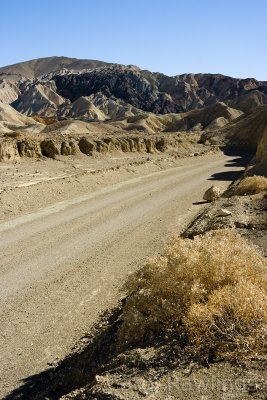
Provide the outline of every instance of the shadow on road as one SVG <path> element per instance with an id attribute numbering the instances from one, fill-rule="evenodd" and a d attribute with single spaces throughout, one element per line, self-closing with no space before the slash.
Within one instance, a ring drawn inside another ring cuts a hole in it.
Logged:
<path id="1" fill-rule="evenodd" d="M 232 151 L 225 151 L 224 153 L 227 155 L 232 156 L 236 156 L 237 157 L 231 160 L 230 160 L 225 163 L 225 167 L 234 168 L 235 168 L 235 170 L 231 170 L 222 172 L 214 173 L 208 180 L 232 181 L 236 180 L 240 178 L 244 171 L 244 167 L 248 164 L 252 157 L 252 155 L 251 154 L 241 153 L 236 153 Z M 239 172 L 236 168 L 240 168 Z"/>

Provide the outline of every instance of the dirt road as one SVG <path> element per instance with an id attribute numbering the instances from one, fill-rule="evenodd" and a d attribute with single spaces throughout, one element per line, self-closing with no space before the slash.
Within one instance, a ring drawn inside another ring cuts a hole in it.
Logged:
<path id="1" fill-rule="evenodd" d="M 181 230 L 192 217 L 202 206 L 191 204 L 202 199 L 203 190 L 216 183 L 222 188 L 226 188 L 230 181 L 209 181 L 211 174 L 241 170 L 236 166 L 225 166 L 225 163 L 231 161 L 231 157 L 220 155 L 217 160 L 213 157 L 199 158 L 190 164 L 136 178 L 106 187 L 94 192 L 88 188 L 88 194 L 55 204 L 39 211 L 0 224 L 0 294 L 1 358 L 0 362 L 1 396 L 5 395 L 21 384 L 23 379 L 41 371 L 55 360 L 68 354 L 76 340 L 96 321 L 99 314 L 119 300 L 119 288 L 129 273 L 141 265 L 146 257 L 160 252 L 170 233 Z"/>

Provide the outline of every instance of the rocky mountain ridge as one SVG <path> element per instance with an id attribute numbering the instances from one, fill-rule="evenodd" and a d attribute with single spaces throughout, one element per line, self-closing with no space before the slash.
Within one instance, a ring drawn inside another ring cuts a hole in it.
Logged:
<path id="1" fill-rule="evenodd" d="M 27 115 L 37 115 L 59 119 L 69 119 L 76 118 L 90 120 L 117 119 L 144 112 L 151 112 L 157 114 L 178 113 L 206 107 L 221 101 L 232 107 L 247 113 L 261 104 L 267 104 L 267 82 L 260 82 L 253 78 L 239 79 L 217 74 L 184 74 L 171 77 L 162 74 L 140 69 L 134 66 L 126 66 L 98 61 L 80 60 L 63 57 L 52 57 L 50 58 L 33 60 L 11 66 L 0 68 L 0 101 L 9 103 L 17 110 Z M 112 101 L 111 112 L 107 106 L 107 101 Z M 73 105 L 78 99 L 78 104 Z"/>

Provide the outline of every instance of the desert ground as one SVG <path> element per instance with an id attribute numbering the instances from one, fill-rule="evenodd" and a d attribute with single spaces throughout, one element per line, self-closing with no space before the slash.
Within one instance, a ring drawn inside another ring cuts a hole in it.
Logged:
<path id="1" fill-rule="evenodd" d="M 221 179 L 219 175 L 225 173 L 234 176 L 244 169 L 238 165 L 234 166 L 236 157 L 211 153 L 202 156 L 177 159 L 170 157 L 129 157 L 125 156 L 100 159 L 44 160 L 13 164 L 1 164 L 2 198 L 0 231 L 1 237 L 1 307 L 2 347 L 1 359 L 2 395 L 6 395 L 26 378 L 63 359 L 71 350 L 76 341 L 92 326 L 103 311 L 115 305 L 120 299 L 120 286 L 128 274 L 140 266 L 147 257 L 158 253 L 173 232 L 181 232 L 189 222 L 203 207 L 202 200 L 203 191 L 213 183 L 225 190 L 231 178 Z"/>
<path id="2" fill-rule="evenodd" d="M 252 78 L 244 79 L 215 74 L 184 74 L 171 77 L 136 67 L 62 57 L 47 57 L 0 68 L 0 325 L 0 396 L 7 400 L 74 400 L 183 399 L 266 400 L 266 331 L 267 317 L 266 242 L 267 140 L 267 83 Z"/>

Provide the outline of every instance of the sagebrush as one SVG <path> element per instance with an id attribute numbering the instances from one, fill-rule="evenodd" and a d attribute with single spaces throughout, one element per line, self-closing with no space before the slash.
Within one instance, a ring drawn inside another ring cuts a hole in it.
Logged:
<path id="1" fill-rule="evenodd" d="M 240 182 L 234 189 L 234 194 L 239 195 L 246 195 L 261 193 L 259 192 L 267 191 L 267 178 L 263 176 L 259 176 L 255 175 L 254 176 L 250 176 L 246 177 L 240 181 Z"/>
<path id="2" fill-rule="evenodd" d="M 174 237 L 165 252 L 163 256 L 151 260 L 139 271 L 130 277 L 126 285 L 128 297 L 123 309 L 122 324 L 118 333 L 120 342 L 129 344 L 144 342 L 160 337 L 188 336 L 188 348 L 196 354 L 208 355 L 212 354 L 216 357 L 232 358 L 236 356 L 249 357 L 260 357 L 266 354 L 267 312 L 267 261 L 260 253 L 256 247 L 250 244 L 237 233 L 230 230 L 218 230 L 197 237 L 193 240 Z"/>

